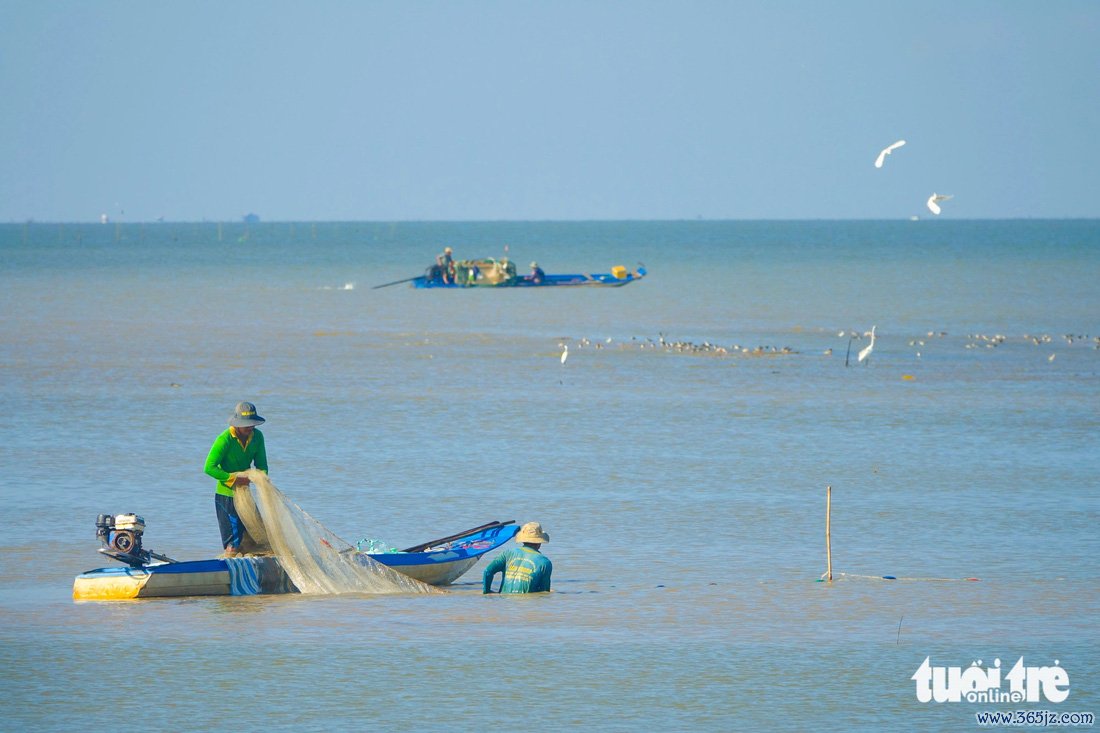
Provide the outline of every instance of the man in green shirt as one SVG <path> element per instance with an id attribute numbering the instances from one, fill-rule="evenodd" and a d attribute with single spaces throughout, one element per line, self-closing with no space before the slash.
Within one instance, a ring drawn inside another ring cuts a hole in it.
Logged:
<path id="1" fill-rule="evenodd" d="M 216 438 L 207 456 L 204 472 L 216 480 L 215 503 L 222 543 L 226 556 L 238 556 L 244 529 L 234 504 L 234 493 L 237 488 L 249 486 L 250 480 L 241 473 L 253 467 L 267 473 L 268 466 L 263 433 L 255 428 L 266 421 L 257 414 L 255 405 L 249 402 L 239 402 L 229 420 L 229 427 Z"/>
<path id="2" fill-rule="evenodd" d="M 550 591 L 552 568 L 552 562 L 540 553 L 541 544 L 548 542 L 550 538 L 538 522 L 529 522 L 521 527 L 515 538 L 518 547 L 499 553 L 486 567 L 483 574 L 483 594 L 492 593 L 491 587 L 496 573 L 504 574 L 499 593 L 533 593 Z"/>

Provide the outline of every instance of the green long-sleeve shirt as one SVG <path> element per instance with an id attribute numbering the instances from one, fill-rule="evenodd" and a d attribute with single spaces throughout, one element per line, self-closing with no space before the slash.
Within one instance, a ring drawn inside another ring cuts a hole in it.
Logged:
<path id="1" fill-rule="evenodd" d="M 490 593 L 494 576 L 498 573 L 503 573 L 500 593 L 530 593 L 550 591 L 552 564 L 549 559 L 533 548 L 521 546 L 499 553 L 486 567 L 483 573 L 483 593 Z"/>
<path id="2" fill-rule="evenodd" d="M 216 438 L 207 457 L 205 465 L 205 473 L 217 480 L 216 493 L 231 497 L 235 495 L 232 485 L 235 474 L 254 467 L 267 473 L 268 465 L 263 434 L 258 429 L 254 429 L 248 441 L 242 444 L 234 428 L 230 427 Z"/>

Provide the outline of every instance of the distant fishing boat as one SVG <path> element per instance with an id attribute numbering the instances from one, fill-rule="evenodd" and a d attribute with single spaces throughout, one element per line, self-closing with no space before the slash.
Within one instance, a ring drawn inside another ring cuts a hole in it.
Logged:
<path id="1" fill-rule="evenodd" d="M 513 264 L 506 259 L 482 258 L 484 259 L 459 261 L 454 263 L 454 273 L 445 280 L 439 266 L 429 267 L 424 275 L 404 279 L 372 287 L 372 290 L 408 282 L 415 289 L 494 287 L 552 287 L 573 286 L 620 287 L 644 278 L 648 272 L 642 264 L 633 273 L 624 266 L 616 266 L 606 273 L 544 274 L 539 278 L 517 275 Z"/>
<path id="2" fill-rule="evenodd" d="M 76 577 L 73 588 L 73 600 L 106 601 L 139 598 L 297 593 L 297 588 L 274 556 L 268 555 L 179 562 L 141 549 L 139 541 L 135 546 L 117 542 L 117 534 L 108 533 L 109 542 L 100 552 L 126 563 L 126 567 L 108 567 L 88 571 Z M 507 543 L 518 531 L 514 521 L 495 521 L 453 535 L 424 543 L 396 552 L 356 552 L 355 556 L 368 557 L 400 573 L 434 586 L 448 586 L 474 566 L 483 555 Z M 137 553 L 120 551 L 120 547 Z"/>

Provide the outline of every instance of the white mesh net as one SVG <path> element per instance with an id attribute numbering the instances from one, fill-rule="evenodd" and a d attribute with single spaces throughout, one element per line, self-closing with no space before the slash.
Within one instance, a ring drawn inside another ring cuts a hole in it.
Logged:
<path id="1" fill-rule="evenodd" d="M 334 534 L 281 493 L 263 472 L 253 469 L 245 472 L 252 483 L 248 490 L 236 489 L 235 504 L 241 520 L 258 549 L 270 549 L 300 592 L 316 594 L 360 593 L 439 593 L 443 591 L 397 572 L 374 560 Z"/>

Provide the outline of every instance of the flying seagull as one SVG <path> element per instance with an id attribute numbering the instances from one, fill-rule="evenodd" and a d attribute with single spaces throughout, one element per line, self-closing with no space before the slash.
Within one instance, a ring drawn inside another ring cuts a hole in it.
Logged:
<path id="1" fill-rule="evenodd" d="M 947 200 L 952 198 L 952 195 L 942 195 L 933 193 L 926 202 L 928 209 L 938 216 L 941 212 L 941 208 L 938 203 L 938 202 Z"/>
<path id="2" fill-rule="evenodd" d="M 875 341 L 875 326 L 873 326 L 870 333 L 870 343 L 858 353 L 857 362 L 862 362 L 872 353 Z"/>
<path id="3" fill-rule="evenodd" d="M 877 157 L 874 164 L 877 169 L 882 167 L 886 156 L 890 154 L 894 150 L 906 144 L 906 140 L 898 140 L 881 151 Z"/>

